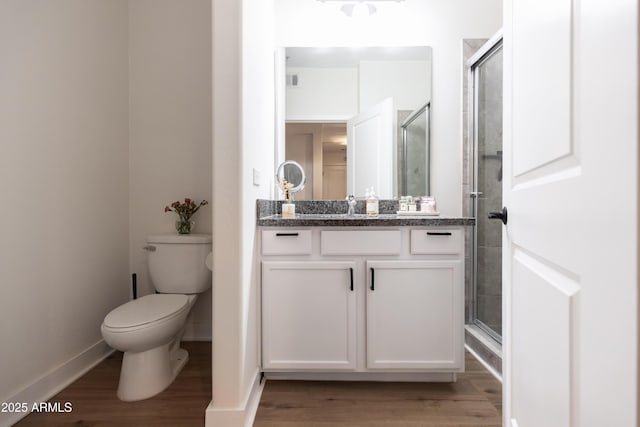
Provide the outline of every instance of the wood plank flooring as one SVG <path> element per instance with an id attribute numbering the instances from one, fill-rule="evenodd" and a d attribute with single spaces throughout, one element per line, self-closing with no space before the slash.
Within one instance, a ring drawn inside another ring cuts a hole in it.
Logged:
<path id="1" fill-rule="evenodd" d="M 438 426 L 447 427 L 470 426 L 501 427 L 501 385 L 471 356 L 467 354 L 465 374 L 459 374 L 457 383 L 392 383 L 267 381 L 254 426 L 259 427 L 426 427 Z M 211 342 L 186 342 L 182 345 L 190 352 L 190 360 L 176 380 L 168 389 L 153 398 L 137 402 L 121 402 L 116 395 L 122 353 L 117 352 L 50 400 L 52 402 L 72 402 L 74 411 L 68 413 L 33 413 L 17 423 L 17 427 L 106 427 L 117 426 L 128 427 L 165 426 L 180 427 L 203 426 L 205 410 L 211 399 Z"/>
<path id="2" fill-rule="evenodd" d="M 253 427 L 433 427 L 437 426 L 448 427 L 469 426 L 500 427 L 502 412 L 501 400 L 502 390 L 501 383 L 489 374 L 479 362 L 467 353 L 466 360 L 466 372 L 459 375 L 456 383 L 392 383 L 267 381 Z"/>
<path id="3" fill-rule="evenodd" d="M 122 402 L 117 398 L 116 393 L 122 357 L 122 352 L 116 352 L 104 361 L 50 400 L 52 402 L 71 402 L 74 410 L 69 413 L 32 413 L 15 425 L 21 427 L 63 427 L 67 426 L 82 427 L 140 427 L 155 426 L 178 427 L 203 426 L 205 411 L 211 400 L 211 342 L 183 342 L 181 346 L 189 352 L 189 360 L 176 380 L 164 391 L 151 399 L 135 402 Z"/>

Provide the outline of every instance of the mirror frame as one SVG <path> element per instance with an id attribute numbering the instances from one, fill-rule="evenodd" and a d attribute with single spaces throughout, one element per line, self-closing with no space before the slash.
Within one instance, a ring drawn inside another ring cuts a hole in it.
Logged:
<path id="1" fill-rule="evenodd" d="M 286 166 L 292 166 L 296 167 L 299 171 L 301 176 L 301 182 L 299 183 L 289 190 L 293 200 L 293 194 L 298 192 L 304 189 L 306 181 L 306 175 L 303 168 L 298 162 L 292 160 L 288 160 L 281 163 L 278 167 L 276 171 L 275 178 L 277 183 L 279 183 L 281 179 L 285 178 L 284 175 L 284 171 Z"/>

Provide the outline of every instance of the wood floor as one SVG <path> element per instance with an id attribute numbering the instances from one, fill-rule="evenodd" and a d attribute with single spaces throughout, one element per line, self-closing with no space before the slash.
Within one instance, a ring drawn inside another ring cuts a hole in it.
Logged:
<path id="1" fill-rule="evenodd" d="M 15 425 L 21 427 L 61 427 L 65 426 L 82 427 L 145 427 L 149 426 L 178 427 L 203 426 L 205 411 L 211 400 L 211 342 L 183 342 L 181 346 L 189 352 L 189 361 L 169 388 L 153 398 L 136 402 L 122 402 L 117 398 L 116 393 L 122 357 L 122 352 L 116 352 L 96 367 L 50 400 L 52 402 L 71 402 L 74 410 L 69 413 L 32 413 Z"/>
<path id="2" fill-rule="evenodd" d="M 396 383 L 268 381 L 264 390 L 254 427 L 361 427 L 425 427 L 440 426 L 445 427 L 470 426 L 501 427 L 501 385 L 474 359 L 467 354 L 466 372 L 459 375 L 457 383 Z M 21 427 L 58 427 L 165 426 L 180 427 L 203 426 L 205 410 L 211 399 L 211 344 L 207 342 L 186 342 L 182 345 L 190 352 L 190 360 L 174 383 L 166 390 L 153 398 L 138 402 L 122 402 L 117 399 L 116 392 L 122 354 L 117 352 L 53 398 L 50 402 L 71 402 L 74 410 L 69 413 L 32 413 L 15 425 Z"/>
<path id="3" fill-rule="evenodd" d="M 466 373 L 458 375 L 457 383 L 392 383 L 267 381 L 253 427 L 433 427 L 437 426 L 448 427 L 469 426 L 500 427 L 502 411 L 501 401 L 502 391 L 501 383 L 489 374 L 483 366 L 467 353 L 466 362 Z"/>

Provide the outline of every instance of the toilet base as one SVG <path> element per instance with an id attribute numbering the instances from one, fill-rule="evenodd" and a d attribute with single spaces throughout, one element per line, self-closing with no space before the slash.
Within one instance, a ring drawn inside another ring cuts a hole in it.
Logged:
<path id="1" fill-rule="evenodd" d="M 188 361 L 188 352 L 179 347 L 179 340 L 142 352 L 136 353 L 124 352 L 117 394 L 118 398 L 124 401 L 135 401 L 149 398 L 165 390 L 173 381 Z"/>

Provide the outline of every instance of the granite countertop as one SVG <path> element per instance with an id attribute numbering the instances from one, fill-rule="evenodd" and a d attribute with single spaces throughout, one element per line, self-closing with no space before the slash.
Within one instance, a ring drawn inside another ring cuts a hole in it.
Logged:
<path id="1" fill-rule="evenodd" d="M 349 218 L 346 214 L 348 206 L 345 200 L 321 201 L 296 201 L 296 219 L 283 219 L 280 214 L 282 201 L 259 199 L 256 204 L 257 226 L 284 227 L 307 227 L 311 226 L 338 227 L 353 227 L 368 226 L 372 227 L 389 226 L 469 226 L 475 224 L 475 219 L 466 217 L 428 216 L 413 216 L 397 215 L 398 207 L 398 200 L 388 199 L 379 201 L 379 209 L 380 215 L 376 217 L 368 217 L 365 213 L 365 200 L 358 200 L 355 209 L 355 215 Z"/>
<path id="2" fill-rule="evenodd" d="M 357 214 L 350 218 L 344 214 L 296 214 L 295 219 L 283 219 L 280 214 L 274 214 L 261 217 L 258 217 L 257 226 L 292 227 L 307 227 L 312 226 L 335 227 L 344 227 L 369 226 L 373 227 L 386 226 L 466 226 L 475 224 L 475 218 L 457 217 L 425 216 L 409 216 L 393 214 L 381 214 L 377 217 L 369 217 L 364 214 Z"/>

